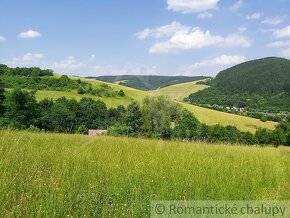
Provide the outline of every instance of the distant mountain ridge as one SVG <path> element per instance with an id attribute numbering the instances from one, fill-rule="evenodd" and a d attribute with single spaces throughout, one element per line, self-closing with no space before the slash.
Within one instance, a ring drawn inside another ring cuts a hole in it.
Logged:
<path id="1" fill-rule="evenodd" d="M 260 59 L 246 62 L 235 66 L 220 72 L 212 82 L 211 87 L 207 89 L 190 95 L 186 100 L 194 104 L 215 105 L 243 108 L 251 110 L 271 112 L 290 111 L 290 60 L 274 57 Z"/>
<path id="2" fill-rule="evenodd" d="M 246 62 L 235 66 L 223 71 L 218 74 L 214 80 L 214 87 L 217 87 L 226 91 L 233 91 L 255 93 L 272 93 L 284 91 L 290 94 L 290 60 L 285 59 L 281 58 L 269 57 L 270 58 L 265 58 Z"/>
<path id="3" fill-rule="evenodd" d="M 144 90 L 154 90 L 168 86 L 177 84 L 182 83 L 191 82 L 206 79 L 210 77 L 200 76 L 195 76 L 191 77 L 183 76 L 168 76 L 146 75 L 118 75 L 116 76 L 108 76 L 90 77 L 86 77 L 88 78 L 113 83 L 117 83 L 121 85 L 137 89 Z"/>

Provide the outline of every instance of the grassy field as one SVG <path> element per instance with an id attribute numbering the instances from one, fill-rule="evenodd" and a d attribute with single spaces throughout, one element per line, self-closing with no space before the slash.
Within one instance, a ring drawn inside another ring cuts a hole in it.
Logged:
<path id="1" fill-rule="evenodd" d="M 150 92 L 155 95 L 164 95 L 169 97 L 172 99 L 176 100 L 181 101 L 186 97 L 193 93 L 197 92 L 204 89 L 208 87 L 209 86 L 203 85 L 197 85 L 196 82 L 190 82 L 186 83 L 183 83 L 169 86 L 159 89 Z"/>
<path id="2" fill-rule="evenodd" d="M 263 122 L 258 119 L 232 114 L 218 111 L 205 108 L 185 103 L 180 103 L 185 108 L 192 112 L 200 121 L 209 125 L 221 124 L 222 125 L 233 125 L 235 126 L 242 131 L 248 131 L 253 133 L 259 128 L 266 128 L 272 130 L 274 130 L 277 123 L 271 121 Z"/>
<path id="3" fill-rule="evenodd" d="M 121 89 L 125 91 L 126 95 L 127 96 L 123 98 L 119 97 L 109 98 L 111 97 L 97 97 L 90 95 L 80 95 L 76 93 L 76 91 L 69 92 L 51 91 L 39 91 L 35 94 L 38 100 L 45 98 L 50 98 L 55 99 L 64 96 L 68 98 L 74 98 L 78 100 L 84 97 L 90 97 L 95 99 L 99 99 L 105 102 L 108 107 L 117 107 L 118 105 L 122 105 L 126 106 L 135 100 L 141 102 L 147 96 L 162 95 L 166 95 L 173 99 L 179 99 L 191 92 L 197 91 L 206 88 L 206 86 L 200 85 L 196 85 L 195 82 L 175 85 L 154 91 L 150 91 L 148 92 L 134 89 L 116 84 L 108 83 L 91 79 L 82 79 L 83 80 L 92 83 L 92 86 L 96 88 L 105 83 L 111 86 L 114 90 L 118 91 Z M 194 113 L 194 114 L 200 121 L 205 123 L 209 125 L 219 124 L 224 125 L 234 125 L 242 131 L 246 131 L 255 132 L 257 128 L 261 128 L 274 129 L 277 123 L 273 122 L 263 122 L 257 119 L 222 112 L 204 108 L 185 103 L 178 102 L 186 108 Z M 79 79 L 76 77 L 69 77 L 73 79 Z"/>
<path id="4" fill-rule="evenodd" d="M 290 149 L 283 147 L 277 148 L 267 148 L 221 145 L 212 145 L 200 143 L 172 142 L 127 138 L 99 137 L 93 138 L 86 136 L 4 131 L 0 131 L 0 217 L 82 217 L 86 216 L 111 217 L 144 217 L 149 215 L 149 205 L 152 200 L 276 200 L 290 200 Z"/>
<path id="5" fill-rule="evenodd" d="M 108 108 L 109 107 L 116 107 L 120 105 L 122 101 L 122 105 L 126 106 L 132 102 L 133 100 L 132 98 L 127 96 L 125 97 L 99 97 L 88 94 L 81 95 L 77 93 L 77 91 L 66 92 L 64 91 L 54 91 L 40 90 L 36 92 L 36 96 L 37 100 L 41 100 L 45 98 L 56 99 L 61 97 L 65 97 L 69 99 L 75 99 L 79 101 L 80 99 L 85 97 L 90 98 L 97 100 L 100 100 L 104 101 Z"/>
<path id="6" fill-rule="evenodd" d="M 117 84 L 109 83 L 101 81 L 98 81 L 94 79 L 89 79 L 81 78 L 81 80 L 92 84 L 93 87 L 97 87 L 101 85 L 102 84 L 107 84 L 113 88 L 114 90 L 118 91 L 122 89 L 126 94 L 128 97 L 133 98 L 133 99 L 138 101 L 142 101 L 144 97 L 148 95 L 149 94 L 145 91 L 139 90 L 133 88 L 122 86 Z M 79 79 L 76 77 L 69 77 L 73 79 Z M 120 104 L 123 104 L 121 101 Z"/>

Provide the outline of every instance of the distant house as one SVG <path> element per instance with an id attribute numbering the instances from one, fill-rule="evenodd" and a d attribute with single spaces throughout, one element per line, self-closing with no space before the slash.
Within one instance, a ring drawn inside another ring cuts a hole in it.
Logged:
<path id="1" fill-rule="evenodd" d="M 108 134 L 108 130 L 89 130 L 89 136 L 94 136 L 107 135 Z"/>

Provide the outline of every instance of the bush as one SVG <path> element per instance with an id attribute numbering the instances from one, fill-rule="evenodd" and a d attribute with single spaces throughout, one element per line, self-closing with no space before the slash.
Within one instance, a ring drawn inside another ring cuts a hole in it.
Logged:
<path id="1" fill-rule="evenodd" d="M 121 90 L 118 92 L 119 96 L 124 97 L 125 96 L 125 92 L 122 90 Z"/>
<path id="2" fill-rule="evenodd" d="M 84 134 L 88 134 L 88 130 L 86 126 L 84 125 L 80 125 L 77 129 L 76 133 L 86 135 Z"/>
<path id="3" fill-rule="evenodd" d="M 262 116 L 260 120 L 263 122 L 267 122 L 268 120 L 266 116 Z"/>
<path id="4" fill-rule="evenodd" d="M 77 91 L 78 94 L 83 94 L 81 95 L 85 94 L 85 92 L 83 88 L 81 87 L 79 87 Z"/>
<path id="5" fill-rule="evenodd" d="M 265 129 L 258 129 L 256 132 L 255 138 L 256 137 L 258 143 L 262 145 L 265 145 L 270 143 L 271 139 L 271 132 L 269 130 Z"/>
<path id="6" fill-rule="evenodd" d="M 133 129 L 129 126 L 124 125 L 120 124 L 117 124 L 109 129 L 109 133 L 108 134 L 112 136 L 122 136 L 127 135 L 125 136 L 130 136 L 134 135 L 134 133 Z"/>
<path id="7" fill-rule="evenodd" d="M 277 147 L 280 145 L 285 145 L 287 141 L 286 135 L 284 134 L 282 130 L 278 129 L 275 130 L 275 132 L 274 130 L 270 136 L 270 140 L 271 144 Z"/>
<path id="8" fill-rule="evenodd" d="M 35 125 L 30 125 L 30 126 L 27 130 L 27 131 L 32 132 L 41 132 L 41 130 L 37 127 L 33 126 Z"/>

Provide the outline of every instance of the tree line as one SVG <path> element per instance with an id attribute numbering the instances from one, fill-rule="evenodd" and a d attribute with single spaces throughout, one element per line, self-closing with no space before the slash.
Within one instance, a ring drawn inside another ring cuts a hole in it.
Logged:
<path id="1" fill-rule="evenodd" d="M 48 69 L 42 69 L 34 67 L 28 68 L 21 67 L 11 68 L 5 65 L 0 65 L 0 78 L 4 84 L 6 88 L 11 88 L 9 89 L 17 88 L 35 90 L 33 91 L 42 90 L 67 91 L 75 91 L 79 94 L 88 94 L 101 97 L 124 97 L 126 93 L 122 90 L 117 91 L 115 90 L 107 84 L 102 84 L 98 87 L 92 87 L 92 84 L 78 79 L 75 80 L 70 78 L 66 75 L 63 75 L 59 77 L 54 76 L 53 71 Z"/>
<path id="2" fill-rule="evenodd" d="M 210 85 L 210 88 L 192 94 L 188 97 L 185 100 L 193 104 L 206 105 L 216 105 L 226 107 L 231 107 L 244 108 L 248 111 L 255 112 L 277 113 L 282 112 L 290 112 L 290 61 L 282 58 L 265 58 L 263 59 L 251 61 L 241 64 L 220 72 L 213 80 L 209 80 L 201 83 Z"/>
<path id="3" fill-rule="evenodd" d="M 275 146 L 284 145 L 290 145 L 290 117 L 286 122 L 280 123 L 276 130 L 272 131 L 264 129 L 260 129 L 254 134 L 239 131 L 235 126 L 223 126 L 219 125 L 209 126 L 200 122 L 193 114 L 176 103 L 163 96 L 145 98 L 142 104 L 134 102 L 126 107 L 121 105 L 116 108 L 107 108 L 106 104 L 102 101 L 89 98 L 83 98 L 79 101 L 62 97 L 56 100 L 46 99 L 37 102 L 34 93 L 17 89 L 5 93 L 3 83 L 0 86 L 0 127 L 4 128 L 25 129 L 32 131 L 42 131 L 66 133 L 74 133 L 87 134 L 88 129 L 108 129 L 110 135 L 117 136 L 127 136 L 166 139 L 189 140 L 198 140 L 210 142 L 221 142 L 247 144 L 249 145 L 258 144 L 271 144 Z"/>

